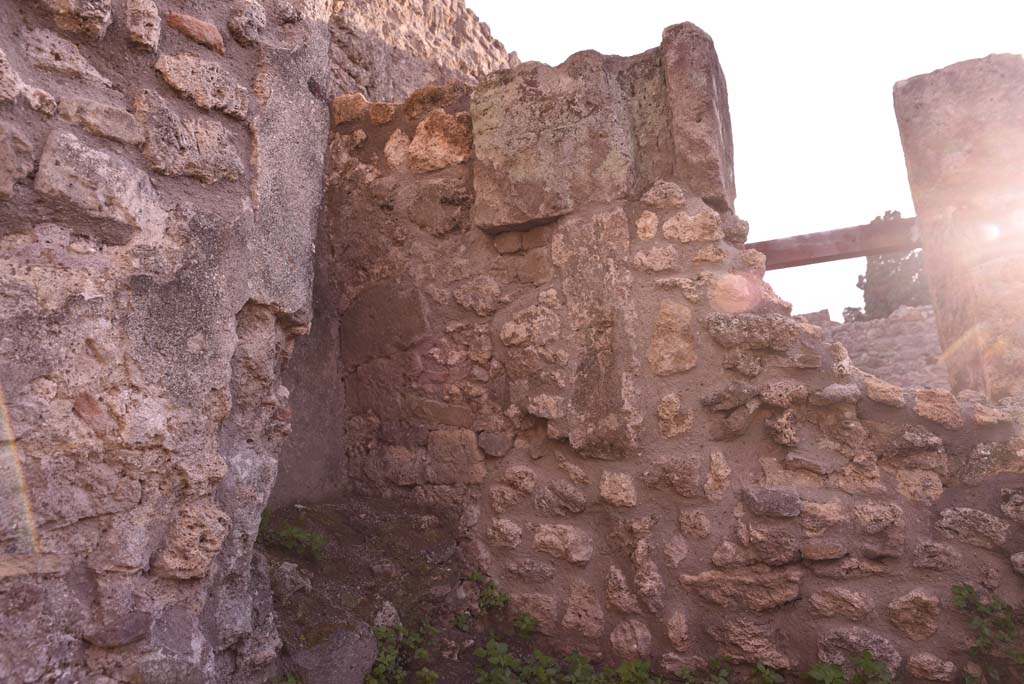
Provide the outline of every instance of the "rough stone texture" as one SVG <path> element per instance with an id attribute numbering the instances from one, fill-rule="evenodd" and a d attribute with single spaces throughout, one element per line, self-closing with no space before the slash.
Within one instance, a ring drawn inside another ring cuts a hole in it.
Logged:
<path id="1" fill-rule="evenodd" d="M 922 586 L 929 596 L 944 596 L 955 574 L 986 576 L 990 567 L 1012 572 L 1006 550 L 972 548 L 974 525 L 946 544 L 942 511 L 969 505 L 999 518 L 999 478 L 1018 477 L 1013 419 L 977 397 L 914 393 L 863 372 L 822 329 L 796 318 L 762 281 L 764 262 L 742 248 L 742 224 L 727 207 L 724 173 L 703 179 L 692 168 L 714 169 L 723 155 L 678 152 L 667 132 L 676 113 L 666 85 L 667 50 L 706 50 L 703 35 L 691 28 L 668 31 L 662 48 L 632 58 L 606 58 L 586 52 L 555 68 L 531 64 L 487 77 L 474 92 L 461 85 L 417 91 L 405 103 L 369 103 L 356 94 L 334 100 L 326 214 L 317 268 L 321 302 L 313 327 L 328 331 L 308 378 L 329 378 L 342 405 L 327 392 L 310 425 L 345 424 L 344 458 L 331 461 L 350 475 L 353 491 L 405 501 L 430 501 L 459 525 L 483 572 L 543 614 L 559 647 L 678 660 L 686 653 L 720 653 L 780 667 L 807 665 L 820 653 L 840 663 L 869 647 L 894 668 L 903 661 L 902 647 L 937 623 L 921 649 L 951 643 L 953 624 L 942 605 L 922 618 L 895 600 Z M 469 114 L 472 138 L 459 155 L 437 154 L 438 164 L 412 164 L 412 143 L 428 127 L 440 133 Z M 473 433 L 478 454 L 450 469 L 453 479 L 428 476 L 432 442 L 457 431 L 468 454 Z"/>
<path id="2" fill-rule="evenodd" d="M 1024 57 L 1017 55 L 992 55 L 987 58 L 963 62 L 895 84 L 894 100 L 925 257 L 925 265 L 937 316 L 938 327 L 953 390 L 974 389 L 994 399 L 1024 392 L 1024 309 L 1020 305 L 1024 291 L 1024 233 L 1020 220 L 1024 202 L 1017 161 L 1024 146 Z"/>
<path id="3" fill-rule="evenodd" d="M 270 602 L 271 570 L 252 549 L 283 443 L 288 451 L 275 496 L 286 502 L 356 495 L 431 512 L 409 520 L 409 535 L 451 523 L 452 547 L 538 619 L 557 647 L 681 663 L 690 654 L 719 654 L 780 667 L 808 665 L 816 657 L 843 664 L 866 649 L 897 670 L 911 645 L 962 662 L 950 608 L 931 602 L 957 580 L 978 578 L 1017 603 L 1022 587 L 1006 581 L 1021 543 L 1022 476 L 1019 413 L 972 396 L 903 394 L 871 380 L 819 328 L 800 319 L 762 282 L 764 260 L 742 246 L 747 228 L 733 213 L 725 85 L 708 37 L 688 24 L 666 30 L 662 47 L 632 58 L 577 55 L 558 68 L 527 65 L 487 77 L 475 92 L 464 84 L 424 87 L 404 102 L 368 102 L 326 87 L 327 5 L 267 3 L 265 25 L 246 3 L 195 3 L 187 10 L 235 38 L 221 57 L 169 30 L 160 56 L 150 54 L 118 3 L 103 42 L 75 47 L 104 81 L 43 66 L 54 53 L 19 41 L 22 12 L 49 26 L 43 7 L 0 4 L 0 104 L 5 130 L 0 209 L 0 370 L 14 433 L 0 447 L 18 442 L 39 537 L 37 550 L 19 489 L 5 488 L 0 511 L 0 668 L 20 684 L 67 672 L 66 681 L 265 682 L 278 644 Z M 365 625 L 291 653 L 318 681 L 347 680 L 373 656 Z M 125 90 L 142 135 L 113 137 Z M 409 6 L 345 3 L 338 11 L 371 6 L 366 24 Z M 100 102 L 56 118 L 58 100 Z"/>
<path id="4" fill-rule="evenodd" d="M 326 3 L 303 2 L 297 25 L 269 27 L 276 48 L 235 53 L 217 64 L 218 73 L 253 92 L 246 126 L 177 98 L 153 67 L 160 34 L 160 14 L 177 8 L 173 2 L 48 0 L 41 2 L 0 2 L 0 371 L 0 384 L 14 434 L 0 430 L 0 680 L 14 684 L 42 682 L 265 682 L 279 644 L 270 606 L 269 572 L 253 545 L 289 420 L 288 391 L 281 385 L 281 367 L 309 320 L 315 220 L 322 193 L 320 171 L 327 142 L 328 108 L 306 85 L 327 79 L 328 33 Z M 173 126 L 152 139 L 153 111 L 137 120 L 133 97 L 144 91 L 161 91 Z M 26 488 L 9 488 L 11 440 L 16 439 Z M 223 27 L 229 14 L 226 3 L 206 2 L 203 17 Z M 189 174 L 166 177 L 148 173 L 158 156 L 166 172 Z M 269 175 L 282 191 L 269 194 L 260 186 Z M 280 185 L 280 175 L 299 174 L 296 186 Z M 189 175 L 217 176 L 218 183 L 206 186 Z M 163 40 L 177 48 L 183 39 L 175 33 Z"/>
<path id="5" fill-rule="evenodd" d="M 397 101 L 405 98 L 418 89 L 431 84 L 456 81 L 472 83 L 492 72 L 519 64 L 515 54 L 508 54 L 500 43 L 462 0 L 348 0 L 338 5 L 331 19 L 331 75 L 333 92 L 358 92 L 375 101 Z"/>
<path id="6" fill-rule="evenodd" d="M 888 607 L 888 614 L 890 622 L 902 633 L 908 638 L 915 641 L 920 641 L 930 638 L 938 629 L 938 623 L 940 615 L 940 602 L 938 597 L 929 594 L 922 589 L 915 589 L 907 594 L 893 600 Z"/>
<path id="7" fill-rule="evenodd" d="M 854 365 L 862 370 L 890 383 L 907 388 L 919 387 L 937 389 L 950 389 L 948 370 L 942 359 L 942 351 L 933 307 L 923 305 L 914 307 L 901 306 L 885 318 L 848 322 L 840 325 L 830 324 L 823 326 L 831 339 L 842 343 L 847 350 Z"/>
<path id="8" fill-rule="evenodd" d="M 248 111 L 249 102 L 247 89 L 238 83 L 231 74 L 217 63 L 197 57 L 189 53 L 181 53 L 174 55 L 162 55 L 157 62 L 155 67 L 171 87 L 203 109 L 219 111 L 238 119 L 245 119 Z"/>

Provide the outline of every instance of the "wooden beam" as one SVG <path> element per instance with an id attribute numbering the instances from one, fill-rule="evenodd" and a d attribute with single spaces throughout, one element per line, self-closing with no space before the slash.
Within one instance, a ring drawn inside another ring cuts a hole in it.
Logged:
<path id="1" fill-rule="evenodd" d="M 907 252 L 920 246 L 915 217 L 881 220 L 859 226 L 752 243 L 746 246 L 766 254 L 766 269 L 772 270 L 858 257 L 899 252 Z"/>

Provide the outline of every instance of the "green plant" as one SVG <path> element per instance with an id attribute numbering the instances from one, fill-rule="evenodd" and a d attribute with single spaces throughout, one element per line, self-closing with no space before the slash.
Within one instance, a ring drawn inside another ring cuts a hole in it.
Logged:
<path id="1" fill-rule="evenodd" d="M 478 601 L 478 605 L 481 610 L 485 612 L 504 610 L 508 605 L 511 597 L 506 593 L 500 590 L 492 580 L 480 579 L 474 578 L 480 589 L 480 593 Z M 480 576 L 476 572 L 475 575 Z"/>
<path id="2" fill-rule="evenodd" d="M 599 675 L 587 658 L 576 653 L 572 653 L 566 660 L 565 672 L 561 679 L 562 684 L 600 684 Z"/>
<path id="3" fill-rule="evenodd" d="M 291 672 L 275 676 L 268 680 L 267 684 L 303 684 L 302 678 L 297 674 Z"/>
<path id="4" fill-rule="evenodd" d="M 378 653 L 369 673 L 364 680 L 365 684 L 404 684 L 414 663 L 422 663 L 431 659 L 429 648 L 432 644 L 438 630 L 432 626 L 424 624 L 419 629 L 408 630 L 401 626 L 393 629 L 387 628 L 376 628 L 375 635 L 378 646 Z M 416 684 L 433 684 L 438 681 L 439 675 L 426 667 L 421 667 L 415 674 Z"/>
<path id="5" fill-rule="evenodd" d="M 998 684 L 1010 675 L 1017 681 L 1024 679 L 1024 646 L 1021 642 L 1024 615 L 1020 609 L 1015 609 L 995 594 L 983 596 L 970 584 L 959 584 L 952 587 L 954 605 L 968 616 L 968 627 L 974 639 L 969 651 L 981 662 L 985 678 Z M 965 673 L 967 684 L 978 678 L 975 674 Z"/>
<path id="6" fill-rule="evenodd" d="M 828 663 L 819 663 L 814 666 L 805 674 L 805 678 L 816 684 L 845 684 L 846 680 L 845 676 L 841 668 L 836 665 Z"/>
<path id="7" fill-rule="evenodd" d="M 561 668 L 557 660 L 539 651 L 535 650 L 532 655 L 525 659 L 518 673 L 523 682 L 527 684 L 558 684 L 561 680 L 560 676 Z"/>
<path id="8" fill-rule="evenodd" d="M 757 663 L 750 680 L 753 684 L 784 684 L 785 679 L 781 673 L 776 670 L 761 663 Z"/>
<path id="9" fill-rule="evenodd" d="M 652 674 L 649 663 L 641 660 L 629 660 L 621 663 L 612 670 L 603 672 L 602 683 L 613 684 L 664 684 L 664 680 Z"/>
<path id="10" fill-rule="evenodd" d="M 319 533 L 293 525 L 285 525 L 274 528 L 265 514 L 261 519 L 259 535 L 266 544 L 280 548 L 293 554 L 319 560 L 326 545 L 326 539 Z"/>
<path id="11" fill-rule="evenodd" d="M 869 652 L 865 651 L 860 655 L 849 660 L 853 670 L 853 676 L 849 679 L 850 684 L 892 684 L 893 680 L 887 665 L 876 658 Z"/>
<path id="12" fill-rule="evenodd" d="M 365 680 L 365 684 L 403 684 L 408 673 L 404 666 L 400 648 L 401 640 L 398 631 L 385 628 L 376 628 L 375 633 L 378 646 L 377 656 Z"/>
<path id="13" fill-rule="evenodd" d="M 484 666 L 477 669 L 477 684 L 522 684 L 517 674 L 523 667 L 522 661 L 511 652 L 508 644 L 491 639 L 482 647 L 477 649 L 474 654 L 476 658 L 482 661 Z"/>
<path id="14" fill-rule="evenodd" d="M 423 667 L 415 673 L 415 684 L 438 684 L 440 677 L 438 673 L 426 667 Z"/>
<path id="15" fill-rule="evenodd" d="M 467 611 L 458 612 L 454 617 L 454 627 L 460 631 L 469 633 L 471 631 L 473 622 L 472 615 Z"/>
<path id="16" fill-rule="evenodd" d="M 526 613 L 519 613 L 513 618 L 512 625 L 517 635 L 525 639 L 532 637 L 538 631 L 539 623 L 533 616 Z"/>

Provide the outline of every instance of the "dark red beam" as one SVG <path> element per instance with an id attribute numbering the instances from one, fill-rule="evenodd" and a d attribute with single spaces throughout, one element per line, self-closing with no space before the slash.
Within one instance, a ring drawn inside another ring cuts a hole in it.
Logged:
<path id="1" fill-rule="evenodd" d="M 766 255 L 766 268 L 772 270 L 865 256 L 909 251 L 920 246 L 915 218 L 900 218 L 877 221 L 864 225 L 747 244 L 748 248 L 756 249 Z"/>

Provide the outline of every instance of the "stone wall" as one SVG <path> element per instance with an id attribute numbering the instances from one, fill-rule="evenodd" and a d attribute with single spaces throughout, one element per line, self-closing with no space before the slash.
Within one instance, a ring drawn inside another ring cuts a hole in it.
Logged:
<path id="1" fill-rule="evenodd" d="M 518 64 L 517 56 L 508 54 L 500 42 L 492 36 L 489 27 L 467 8 L 464 0 L 335 0 L 331 24 L 331 68 L 333 83 L 332 92 L 358 92 L 373 100 L 392 101 L 405 99 L 417 88 L 438 82 L 467 81 L 472 83 L 491 72 Z"/>
<path id="2" fill-rule="evenodd" d="M 823 326 L 832 339 L 843 344 L 855 366 L 888 382 L 907 388 L 919 387 L 948 390 L 950 386 L 947 370 L 942 360 L 942 349 L 939 340 L 934 311 L 931 306 L 901 306 L 887 317 L 839 324 L 830 323 Z"/>
<path id="3" fill-rule="evenodd" d="M 0 435 L 0 680 L 6 682 L 255 682 L 278 648 L 263 565 L 252 549 L 261 514 L 274 480 L 277 450 L 288 429 L 288 392 L 279 375 L 295 336 L 308 330 L 315 230 L 322 192 L 320 176 L 328 128 L 328 8 L 325 1 L 208 3 L 141 0 L 5 2 L 0 5 L 0 377 L 9 420 Z"/>
<path id="4" fill-rule="evenodd" d="M 666 668 L 698 665 L 713 654 L 780 667 L 810 666 L 816 658 L 841 664 L 865 650 L 913 678 L 945 680 L 965 658 L 966 629 L 950 603 L 952 584 L 966 581 L 1019 602 L 1023 544 L 1024 454 L 1019 413 L 937 389 L 904 390 L 855 368 L 844 348 L 815 326 L 794 318 L 763 281 L 763 255 L 743 248 L 747 226 L 733 214 L 732 151 L 725 83 L 710 39 L 692 24 L 667 29 L 661 47 L 630 59 L 581 52 L 557 68 L 532 63 L 485 78 L 473 91 L 461 86 L 422 89 L 402 104 L 368 103 L 359 95 L 335 99 L 325 215 L 317 261 L 331 288 L 326 320 L 337 321 L 340 353 L 321 362 L 341 375 L 347 468 L 357 492 L 433 506 L 457 522 L 464 554 L 512 594 L 512 610 L 530 612 L 557 646 L 609 658 L 653 657 Z"/>

